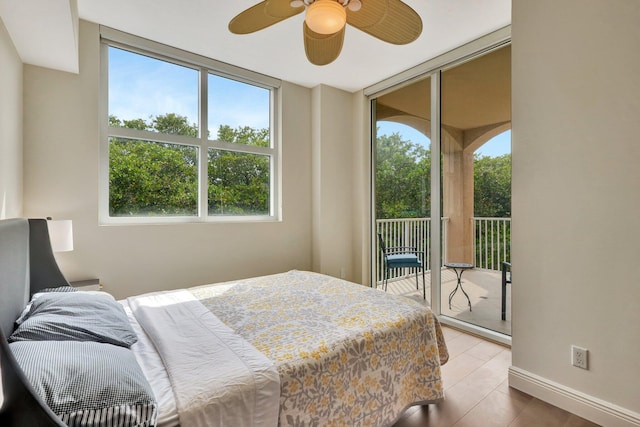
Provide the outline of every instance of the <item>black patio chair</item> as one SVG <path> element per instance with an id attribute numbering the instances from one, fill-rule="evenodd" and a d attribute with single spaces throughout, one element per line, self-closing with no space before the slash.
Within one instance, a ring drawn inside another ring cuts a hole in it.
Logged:
<path id="1" fill-rule="evenodd" d="M 384 278 L 383 280 L 385 293 L 387 291 L 388 279 L 390 270 L 400 268 L 411 268 L 415 269 L 416 285 L 416 289 L 419 289 L 418 278 L 418 271 L 422 270 L 423 292 L 423 297 L 426 301 L 425 269 L 424 264 L 424 253 L 418 250 L 417 247 L 409 247 L 403 246 L 387 247 L 380 233 L 378 234 L 380 248 L 383 255 L 383 260 Z"/>
<path id="2" fill-rule="evenodd" d="M 501 270 L 502 276 L 502 284 L 501 307 L 501 318 L 503 321 L 506 320 L 506 285 L 512 283 L 511 262 L 502 262 Z"/>

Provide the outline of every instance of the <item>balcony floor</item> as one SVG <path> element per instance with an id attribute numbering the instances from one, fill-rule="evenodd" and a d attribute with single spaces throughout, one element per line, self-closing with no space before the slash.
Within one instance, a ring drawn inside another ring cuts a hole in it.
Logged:
<path id="1" fill-rule="evenodd" d="M 469 296 L 472 308 L 470 313 L 467 300 L 462 292 L 458 290 L 452 300 L 451 309 L 449 309 L 448 300 L 449 294 L 456 286 L 456 277 L 453 271 L 448 269 L 443 269 L 441 274 L 442 288 L 442 315 L 447 316 L 505 334 L 511 335 L 511 285 L 507 285 L 506 300 L 506 321 L 501 321 L 501 275 L 499 271 L 477 269 L 465 270 L 462 276 L 462 286 Z M 419 274 L 420 290 L 415 290 L 415 276 L 411 275 L 405 278 L 390 280 L 388 284 L 388 293 L 405 296 L 429 305 L 430 295 L 430 275 L 427 271 L 425 276 L 427 303 L 422 297 L 422 280 Z"/>

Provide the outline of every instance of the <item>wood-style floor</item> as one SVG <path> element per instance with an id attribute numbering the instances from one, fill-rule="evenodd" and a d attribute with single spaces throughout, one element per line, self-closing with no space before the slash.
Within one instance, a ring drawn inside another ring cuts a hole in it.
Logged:
<path id="1" fill-rule="evenodd" d="M 593 423 L 509 387 L 507 379 L 509 367 L 511 363 L 511 352 L 508 348 L 456 330 L 442 326 L 451 358 L 442 368 L 445 390 L 445 398 L 441 403 L 424 406 L 418 406 L 408 409 L 403 416 L 393 427 L 507 427 L 535 427 L 539 426 L 586 427 L 598 426 Z"/>

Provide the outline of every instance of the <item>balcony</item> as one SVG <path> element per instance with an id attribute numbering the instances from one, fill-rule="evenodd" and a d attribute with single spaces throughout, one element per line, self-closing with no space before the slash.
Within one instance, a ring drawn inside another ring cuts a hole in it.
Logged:
<path id="1" fill-rule="evenodd" d="M 443 261 L 441 265 L 441 314 L 506 334 L 511 335 L 511 285 L 506 286 L 506 313 L 505 320 L 501 320 L 501 266 L 503 261 L 510 261 L 510 218 L 470 218 L 473 242 L 464 242 L 472 248 L 473 269 L 464 271 L 461 284 L 471 300 L 471 312 L 463 292 L 458 291 L 453 298 L 450 310 L 447 298 L 456 285 L 456 277 L 453 271 L 442 266 L 447 262 L 459 262 L 465 260 L 449 259 L 453 251 L 448 250 L 451 245 L 459 246 L 461 244 L 451 241 L 448 232 L 449 218 L 442 218 L 442 247 Z M 431 237 L 430 228 L 430 218 L 417 218 L 415 219 L 395 219 L 377 220 L 377 232 L 381 234 L 388 246 L 412 246 L 425 253 L 426 265 L 430 266 L 431 257 L 429 247 Z M 388 288 L 388 292 L 408 297 L 429 305 L 430 292 L 431 288 L 430 275 L 426 275 L 427 301 L 423 301 L 420 277 L 420 289 L 416 290 L 414 274 L 406 268 L 391 272 Z M 382 260 L 378 249 L 377 285 L 382 289 Z"/>

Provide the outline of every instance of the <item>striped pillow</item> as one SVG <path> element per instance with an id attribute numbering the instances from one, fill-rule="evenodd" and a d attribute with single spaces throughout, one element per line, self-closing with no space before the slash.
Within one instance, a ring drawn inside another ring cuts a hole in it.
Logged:
<path id="1" fill-rule="evenodd" d="M 38 292 L 38 293 L 57 292 L 79 292 L 79 290 L 72 286 L 66 285 L 62 285 L 62 286 L 46 288 L 39 291 Z"/>
<path id="2" fill-rule="evenodd" d="M 69 341 L 22 341 L 8 344 L 18 363 L 35 390 L 57 416 L 70 427 L 79 426 L 128 426 L 147 427 L 156 425 L 157 405 L 150 386 L 131 351 L 125 348 L 104 343 Z"/>
<path id="3" fill-rule="evenodd" d="M 122 346 L 128 348 L 137 341 L 137 336 L 131 326 L 122 306 L 110 294 L 103 292 L 63 292 L 38 294 L 33 298 L 28 311 L 16 322 L 18 326 L 8 339 L 9 342 L 20 341 L 47 341 L 51 340 L 64 341 L 90 341 L 106 343 Z"/>
<path id="4" fill-rule="evenodd" d="M 28 316 L 31 306 L 34 300 L 48 292 L 57 292 L 55 293 L 64 292 L 79 292 L 79 290 L 71 286 L 63 285 L 63 286 L 48 288 L 43 289 L 34 294 L 31 299 L 27 305 L 23 310 L 21 314 L 15 322 L 16 325 L 20 325 L 24 319 Z"/>

